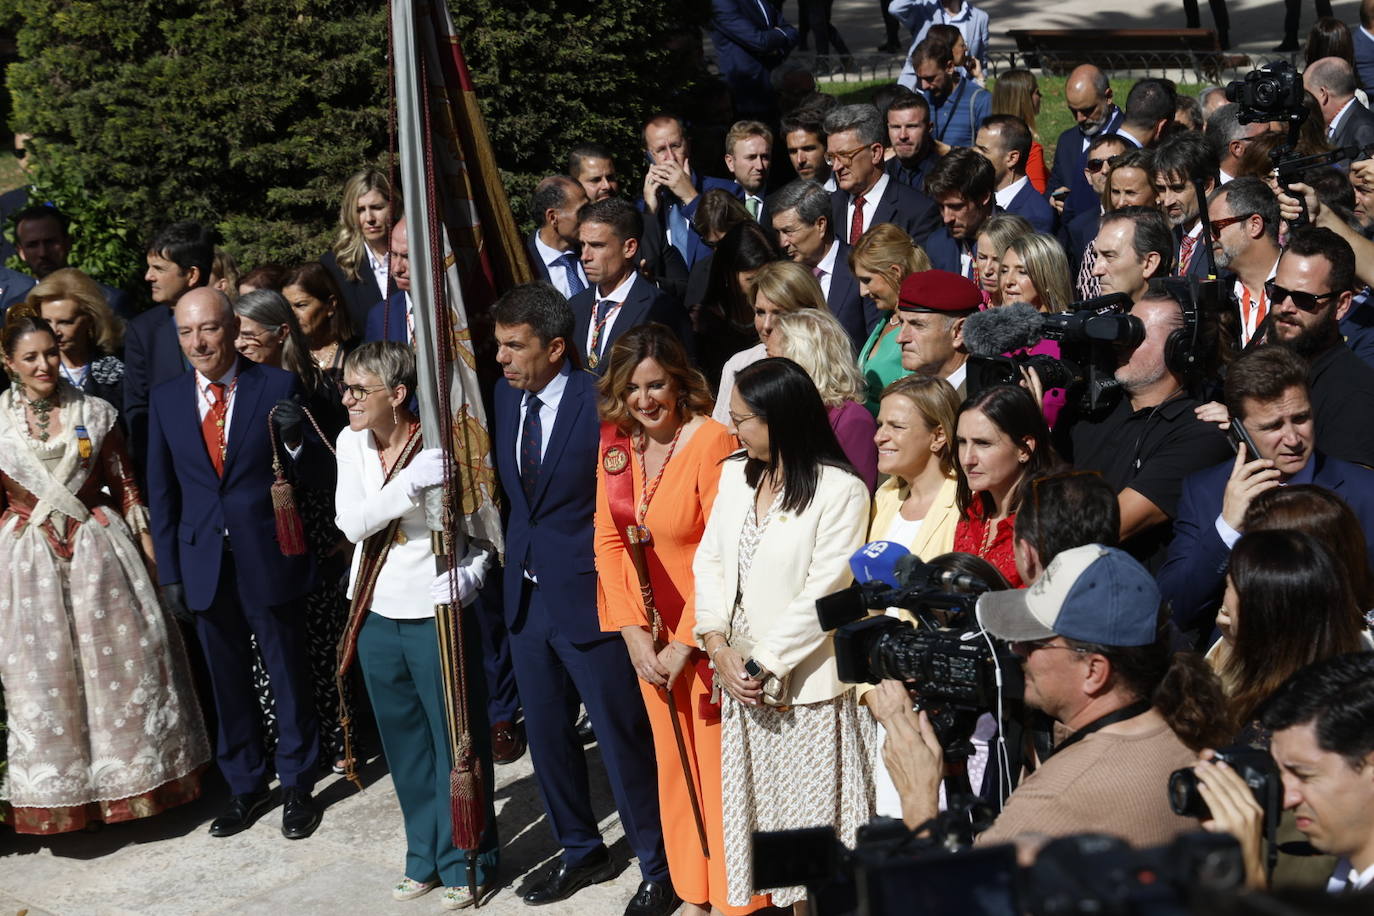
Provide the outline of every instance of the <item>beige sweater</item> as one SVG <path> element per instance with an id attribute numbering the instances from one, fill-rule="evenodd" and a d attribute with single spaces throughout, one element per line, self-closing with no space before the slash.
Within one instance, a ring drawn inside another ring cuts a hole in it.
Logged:
<path id="1" fill-rule="evenodd" d="M 1179 834 L 1198 829 L 1198 821 L 1173 814 L 1166 794 L 1170 772 L 1195 763 L 1196 755 L 1161 721 L 1158 727 L 1140 735 L 1126 736 L 1095 732 L 1052 756 L 1014 791 L 999 818 L 976 840 L 982 845 L 1008 842 L 1022 834 L 1034 834 L 1052 838 L 1090 832 L 1119 836 L 1138 848 L 1166 844 Z"/>

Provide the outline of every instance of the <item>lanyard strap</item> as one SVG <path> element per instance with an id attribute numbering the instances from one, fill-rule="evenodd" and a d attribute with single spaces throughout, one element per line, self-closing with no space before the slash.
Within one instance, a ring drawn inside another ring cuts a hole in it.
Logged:
<path id="1" fill-rule="evenodd" d="M 961 79 L 958 91 L 950 107 L 949 112 L 946 117 L 944 125 L 937 133 L 937 139 L 943 142 L 945 135 L 954 115 L 958 111 L 959 104 L 969 79 L 966 77 Z"/>
<path id="2" fill-rule="evenodd" d="M 1055 747 L 1045 759 L 1051 757 L 1071 745 L 1109 725 L 1141 715 L 1148 711 L 1152 705 L 1149 701 L 1141 700 L 1100 717 L 1092 722 L 1073 733 Z"/>

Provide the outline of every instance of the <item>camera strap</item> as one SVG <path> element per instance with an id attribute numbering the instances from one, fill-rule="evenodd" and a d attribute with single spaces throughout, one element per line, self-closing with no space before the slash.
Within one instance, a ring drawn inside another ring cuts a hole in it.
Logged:
<path id="1" fill-rule="evenodd" d="M 1133 718 L 1148 712 L 1152 704 L 1147 700 L 1141 700 L 1104 715 L 1074 732 L 1057 745 L 1053 749 L 1044 759 L 1047 760 L 1067 747 L 1110 725 Z"/>

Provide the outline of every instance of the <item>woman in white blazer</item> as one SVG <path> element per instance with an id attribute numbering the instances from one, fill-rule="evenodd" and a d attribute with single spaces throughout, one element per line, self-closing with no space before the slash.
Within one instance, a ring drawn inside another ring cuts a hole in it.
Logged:
<path id="1" fill-rule="evenodd" d="M 770 897 L 752 894 L 751 833 L 831 824 L 848 844 L 872 812 L 872 719 L 857 709 L 851 688 L 837 679 L 831 636 L 820 629 L 814 601 L 850 584 L 849 558 L 863 543 L 869 509 L 868 490 L 849 465 L 830 426 L 820 396 L 806 372 L 789 359 L 768 358 L 740 370 L 730 397 L 729 420 L 745 449 L 724 462 L 717 498 L 694 562 L 697 640 L 710 657 L 720 689 L 722 752 L 720 782 L 729 912 L 748 912 L 766 905 L 785 906 L 805 899 L 804 887 L 775 888 Z"/>
<path id="2" fill-rule="evenodd" d="M 452 575 L 436 576 L 422 490 L 443 481 L 444 461 L 441 449 L 421 449 L 419 421 L 406 407 L 417 378 L 412 350 L 396 342 L 368 342 L 347 356 L 343 369 L 342 399 L 350 422 L 337 439 L 336 525 L 355 546 L 348 594 L 353 603 L 341 653 L 351 661 L 352 636 L 405 823 L 407 850 L 405 874 L 392 890 L 395 900 L 410 900 L 444 884 L 443 908 L 461 909 L 474 903 L 468 884 L 466 851 L 453 848 L 449 795 L 450 753 L 434 617 L 435 603 L 448 603 L 455 594 L 464 605 L 473 602 L 493 553 L 490 545 L 477 541 L 454 544 L 461 559 Z M 473 737 L 491 796 L 491 760 L 481 689 L 468 695 Z M 498 858 L 494 813 L 489 807 L 476 878 L 479 897 L 494 876 Z M 470 652 L 467 684 L 481 688 L 483 671 Z M 472 613 L 460 614 L 468 646 L 478 644 Z"/>

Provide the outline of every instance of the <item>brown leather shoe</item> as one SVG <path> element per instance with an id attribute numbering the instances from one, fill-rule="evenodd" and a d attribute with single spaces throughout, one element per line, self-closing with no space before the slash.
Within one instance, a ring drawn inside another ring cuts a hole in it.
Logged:
<path id="1" fill-rule="evenodd" d="M 516 724 L 509 721 L 498 721 L 492 725 L 490 735 L 493 761 L 498 764 L 508 764 L 516 761 L 524 755 L 527 745 L 523 724 Z"/>

